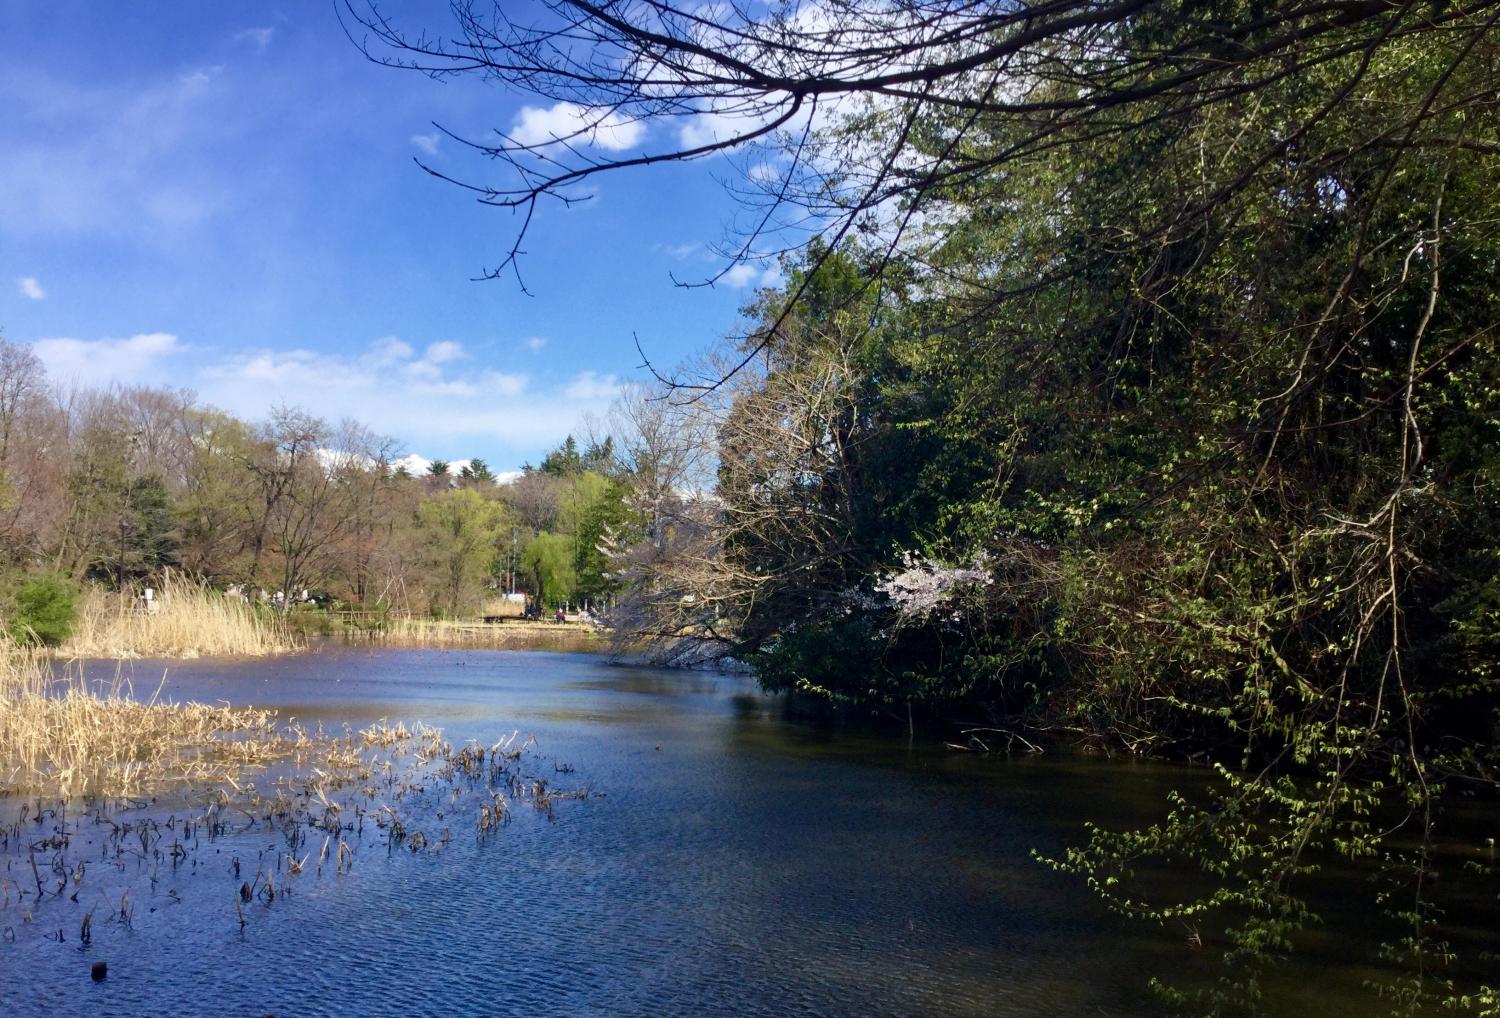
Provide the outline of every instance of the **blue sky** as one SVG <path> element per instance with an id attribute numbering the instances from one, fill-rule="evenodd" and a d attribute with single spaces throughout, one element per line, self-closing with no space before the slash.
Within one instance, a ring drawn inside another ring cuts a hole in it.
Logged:
<path id="1" fill-rule="evenodd" d="M 754 286 L 770 278 L 747 266 L 713 289 L 682 289 L 671 278 L 703 279 L 723 265 L 710 254 L 736 213 L 716 179 L 736 170 L 724 157 L 603 178 L 591 203 L 543 209 L 527 239 L 522 270 L 532 297 L 511 281 L 471 282 L 505 255 L 516 224 L 510 212 L 481 207 L 467 194 L 420 171 L 415 154 L 462 178 L 492 173 L 434 132 L 433 122 L 475 137 L 495 128 L 544 130 L 559 113 L 547 102 L 473 81 L 439 81 L 370 64 L 343 35 L 330 4 L 180 3 L 114 4 L 13 1 L 0 11 L 0 334 L 35 346 L 58 383 L 174 385 L 193 389 L 208 403 L 256 419 L 277 401 L 301 405 L 332 419 L 353 415 L 426 457 L 484 457 L 499 470 L 535 460 L 589 412 L 602 413 L 620 382 L 640 375 L 633 333 L 655 362 L 667 368 L 732 329 Z M 624 152 L 666 147 L 676 141 L 660 126 L 605 139 Z M 433 3 L 416 19 L 442 27 L 447 4 Z"/>

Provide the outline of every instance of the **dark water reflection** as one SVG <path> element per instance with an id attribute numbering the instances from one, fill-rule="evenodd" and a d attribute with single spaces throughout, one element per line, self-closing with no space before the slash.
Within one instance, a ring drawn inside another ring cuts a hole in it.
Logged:
<path id="1" fill-rule="evenodd" d="M 266 662 L 173 664 L 162 689 L 165 697 L 274 706 L 310 725 L 360 725 L 382 717 L 439 725 L 451 739 L 493 741 L 517 728 L 607 796 L 562 807 L 555 822 L 520 822 L 485 844 L 465 834 L 440 856 L 365 852 L 350 876 L 304 880 L 293 898 L 253 907 L 243 933 L 234 918 L 232 880 L 212 866 L 159 885 L 130 928 L 97 924 L 92 948 L 25 937 L 0 946 L 0 1012 L 20 1014 L 428 1015 L 449 1014 L 1147 1015 L 1160 1011 L 1145 989 L 1146 976 L 1206 972 L 1213 958 L 1187 948 L 1181 931 L 1127 926 L 1104 912 L 1075 880 L 1051 873 L 1030 856 L 1078 842 L 1084 820 L 1119 821 L 1147 815 L 1190 776 L 1170 769 L 1093 759 L 983 758 L 797 723 L 741 677 L 614 668 L 590 656 L 539 653 L 328 648 L 321 653 Z M 1348 963 L 1302 984 L 1283 1014 L 1342 1014 L 1343 992 L 1367 973 Z M 135 686 L 155 688 L 162 666 L 136 664 Z M 89 982 L 89 961 L 102 956 L 111 967 L 105 983 Z"/>

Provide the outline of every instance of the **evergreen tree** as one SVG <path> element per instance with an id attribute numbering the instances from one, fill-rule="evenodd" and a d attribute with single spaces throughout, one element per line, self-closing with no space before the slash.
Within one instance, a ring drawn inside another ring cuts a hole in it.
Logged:
<path id="1" fill-rule="evenodd" d="M 492 484 L 494 480 L 494 475 L 483 459 L 474 458 L 460 470 L 460 478 L 464 481 L 479 484 Z"/>

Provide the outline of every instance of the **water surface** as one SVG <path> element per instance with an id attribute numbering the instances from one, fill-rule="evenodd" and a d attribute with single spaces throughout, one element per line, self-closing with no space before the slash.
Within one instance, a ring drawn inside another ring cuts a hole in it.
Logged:
<path id="1" fill-rule="evenodd" d="M 442 854 L 389 854 L 368 843 L 350 875 L 303 877 L 294 897 L 248 906 L 245 928 L 236 921 L 226 855 L 276 851 L 274 839 L 261 832 L 139 892 L 131 926 L 101 922 L 86 949 L 72 934 L 77 918 L 63 913 L 61 943 L 26 933 L 0 948 L 0 1012 L 19 1014 L 409 1015 L 413 1014 L 1144 1015 L 1161 1013 L 1145 986 L 1149 974 L 1194 977 L 1212 970 L 1214 950 L 1191 948 L 1183 930 L 1130 926 L 1101 909 L 1077 879 L 1053 873 L 1032 858 L 1081 841 L 1084 820 L 1124 822 L 1158 810 L 1166 790 L 1195 779 L 1181 770 L 1099 758 L 978 756 L 896 737 L 836 731 L 794 719 L 744 677 L 618 667 L 586 654 L 331 648 L 271 661 L 134 664 L 133 683 L 167 697 L 268 706 L 327 730 L 383 718 L 440 725 L 454 742 L 530 733 L 550 760 L 574 768 L 567 780 L 606 794 L 560 806 L 553 821 L 526 816 L 491 840 L 476 839 L 464 819 Z M 1369 971 L 1360 951 L 1333 944 L 1339 968 L 1313 968 L 1282 1014 L 1353 1014 L 1340 1003 Z M 109 979 L 94 984 L 87 973 L 92 959 L 108 959 Z"/>

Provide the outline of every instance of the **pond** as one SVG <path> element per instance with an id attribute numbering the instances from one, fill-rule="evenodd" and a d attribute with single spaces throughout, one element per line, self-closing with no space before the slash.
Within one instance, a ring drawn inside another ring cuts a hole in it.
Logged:
<path id="1" fill-rule="evenodd" d="M 945 750 L 936 742 L 829 729 L 795 718 L 743 676 L 616 667 L 590 654 L 328 648 L 315 653 L 257 662 L 134 663 L 127 672 L 139 690 L 161 685 L 163 697 L 267 706 L 328 730 L 385 718 L 438 725 L 453 742 L 531 735 L 559 775 L 602 794 L 561 804 L 550 819 L 524 816 L 493 839 L 474 838 L 471 819 L 454 819 L 455 838 L 443 852 L 395 853 L 364 843 L 349 873 L 301 877 L 295 896 L 246 905 L 241 927 L 228 859 L 275 848 L 264 831 L 198 853 L 199 861 L 136 889 L 131 923 L 96 923 L 91 944 L 79 944 L 72 912 L 36 917 L 32 927 L 60 929 L 60 940 L 20 928 L 0 949 L 0 1010 L 7 1014 L 409 1015 L 413 1014 L 1148 1015 L 1162 1010 L 1145 986 L 1149 974 L 1193 978 L 1212 972 L 1215 951 L 1189 945 L 1184 930 L 1127 924 L 1099 906 L 1077 879 L 1051 872 L 1032 858 L 1081 841 L 1084 821 L 1120 822 L 1153 816 L 1169 789 L 1197 780 L 1196 772 L 1101 757 L 976 755 Z M 1304 966 L 1280 1014 L 1353 1014 L 1340 1004 L 1366 975 L 1372 948 L 1335 944 Z M 90 981 L 91 961 L 108 960 L 108 978 Z M 0 802 L 7 824 L 15 803 Z"/>

